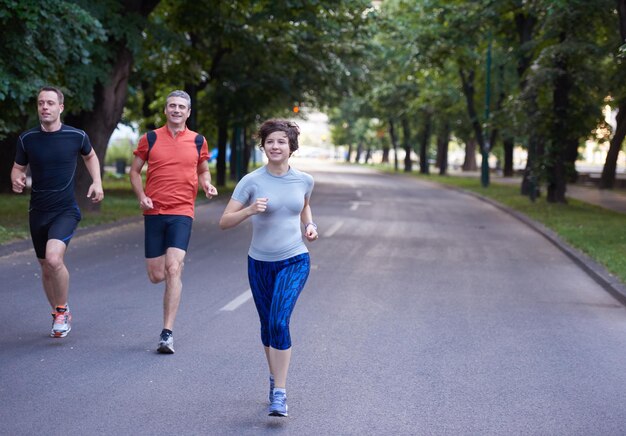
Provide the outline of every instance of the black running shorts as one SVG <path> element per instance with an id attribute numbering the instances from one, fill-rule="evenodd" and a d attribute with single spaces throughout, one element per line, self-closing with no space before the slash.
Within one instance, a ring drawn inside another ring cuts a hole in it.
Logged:
<path id="1" fill-rule="evenodd" d="M 193 218 L 182 215 L 144 215 L 145 239 L 145 258 L 153 258 L 161 256 L 165 254 L 167 248 L 172 247 L 187 251 L 188 246 L 191 234 Z"/>
<path id="2" fill-rule="evenodd" d="M 61 240 L 67 246 L 73 236 L 81 217 L 80 210 L 76 207 L 74 208 L 51 212 L 32 210 L 29 213 L 29 221 L 31 237 L 37 258 L 41 259 L 45 259 L 47 240 L 54 239 Z"/>

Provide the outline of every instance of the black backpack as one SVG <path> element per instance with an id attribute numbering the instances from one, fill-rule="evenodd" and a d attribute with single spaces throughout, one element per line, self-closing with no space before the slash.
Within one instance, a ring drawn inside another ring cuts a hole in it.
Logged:
<path id="1" fill-rule="evenodd" d="M 148 151 L 146 157 L 146 163 L 148 160 L 150 151 L 153 147 L 156 141 L 157 136 L 155 131 L 147 131 L 146 135 L 148 143 Z M 200 156 L 202 146 L 204 142 L 204 138 L 202 134 L 197 134 L 195 138 L 195 144 L 198 152 L 198 156 Z"/>

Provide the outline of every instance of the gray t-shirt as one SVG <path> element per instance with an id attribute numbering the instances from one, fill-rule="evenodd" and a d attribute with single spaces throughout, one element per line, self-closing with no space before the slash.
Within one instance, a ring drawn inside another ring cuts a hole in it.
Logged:
<path id="1" fill-rule="evenodd" d="M 243 177 L 237 185 L 231 198 L 247 206 L 253 203 L 257 198 L 264 197 L 268 198 L 267 209 L 263 212 L 252 216 L 253 232 L 252 239 L 248 254 L 255 260 L 266 261 L 277 261 L 284 260 L 297 255 L 309 252 L 303 241 L 300 220 L 300 214 L 304 206 L 305 198 L 310 198 L 314 184 L 313 178 L 308 174 L 292 168 L 283 176 L 275 176 L 268 172 L 265 165 Z"/>

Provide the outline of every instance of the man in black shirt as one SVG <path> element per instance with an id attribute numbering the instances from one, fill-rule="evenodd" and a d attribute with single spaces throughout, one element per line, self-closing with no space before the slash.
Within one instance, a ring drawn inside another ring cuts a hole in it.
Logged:
<path id="1" fill-rule="evenodd" d="M 71 315 L 68 307 L 69 273 L 64 263 L 64 256 L 70 240 L 81 218 L 80 212 L 74 196 L 75 175 L 78 155 L 82 158 L 92 179 L 87 195 L 94 202 L 100 202 L 104 196 L 102 186 L 99 161 L 85 132 L 61 123 L 60 115 L 64 108 L 64 96 L 58 88 L 45 87 L 40 90 L 37 101 L 40 126 L 22 133 L 18 139 L 15 161 L 11 172 L 12 188 L 15 193 L 22 193 L 26 185 L 26 169 L 30 165 L 32 184 L 29 214 L 30 233 L 37 257 L 41 267 L 43 287 L 52 309 L 53 324 L 50 336 L 60 338 L 65 337 L 71 329 Z"/>

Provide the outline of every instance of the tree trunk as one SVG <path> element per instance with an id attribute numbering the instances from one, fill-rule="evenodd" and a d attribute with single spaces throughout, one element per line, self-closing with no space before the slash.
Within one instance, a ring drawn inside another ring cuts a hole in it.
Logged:
<path id="1" fill-rule="evenodd" d="M 532 202 L 533 201 L 540 196 L 540 188 L 542 180 L 540 169 L 540 163 L 543 159 L 543 151 L 538 151 L 539 149 L 544 150 L 543 139 L 540 139 L 536 136 L 531 134 L 529 138 L 528 147 L 527 161 L 520 189 L 521 195 L 528 196 Z"/>
<path id="2" fill-rule="evenodd" d="M 249 170 L 250 160 L 251 154 L 254 150 L 254 144 L 248 136 L 249 129 L 244 127 L 243 129 L 244 153 L 243 165 L 242 172 L 242 176 L 248 174 Z"/>
<path id="3" fill-rule="evenodd" d="M 401 122 L 403 131 L 403 147 L 405 151 L 404 166 L 404 172 L 412 172 L 412 166 L 411 153 L 412 149 L 411 145 L 410 128 L 408 120 L 406 117 L 403 117 Z"/>
<path id="4" fill-rule="evenodd" d="M 197 109 L 196 111 L 197 103 L 197 86 L 193 84 L 186 83 L 184 87 L 184 91 L 188 93 L 191 99 L 191 113 L 186 122 L 187 127 L 191 130 L 197 132 Z"/>
<path id="5" fill-rule="evenodd" d="M 533 201 L 540 196 L 540 184 L 541 180 L 539 166 L 544 156 L 544 149 L 543 138 L 540 138 L 535 134 L 531 132 L 528 141 L 527 160 L 521 185 L 520 190 L 521 195 L 528 196 L 532 202 Z"/>
<path id="6" fill-rule="evenodd" d="M 618 157 L 621 150 L 624 139 L 626 136 L 626 100 L 620 104 L 616 118 L 617 125 L 614 135 L 610 142 L 610 146 L 604 165 L 600 182 L 600 189 L 613 189 L 615 183 L 617 163 Z"/>
<path id="7" fill-rule="evenodd" d="M 514 154 L 513 156 L 514 148 L 514 137 L 506 137 L 503 141 L 504 158 L 503 177 L 511 177 L 514 175 L 513 160 Z"/>
<path id="8" fill-rule="evenodd" d="M 553 94 L 553 126 L 552 141 L 550 145 L 549 155 L 546 164 L 547 175 L 548 179 L 547 194 L 547 201 L 553 203 L 568 203 L 565 196 L 566 190 L 566 163 L 568 148 L 571 148 L 571 143 L 568 137 L 568 117 L 569 93 L 572 85 L 569 75 L 567 61 L 561 53 L 555 60 L 555 67 L 558 74 L 555 80 Z M 560 34 L 560 42 L 564 44 L 566 37 L 565 32 Z"/>
<path id="9" fill-rule="evenodd" d="M 396 136 L 394 123 L 392 119 L 390 119 L 389 122 L 389 132 L 394 153 L 394 169 L 396 172 L 399 170 L 398 157 L 398 145 L 397 136 Z"/>
<path id="10" fill-rule="evenodd" d="M 348 163 L 352 162 L 351 161 L 351 156 L 353 147 L 351 142 L 348 146 L 348 149 L 346 153 L 345 160 Z"/>
<path id="11" fill-rule="evenodd" d="M 19 134 L 15 133 L 9 135 L 0 141 L 0 192 L 7 193 L 12 192 L 12 188 L 10 176 L 12 167 L 15 160 L 16 150 L 16 146 Z"/>
<path id="12" fill-rule="evenodd" d="M 462 166 L 462 171 L 477 171 L 478 169 L 476 158 L 477 142 L 472 138 L 466 141 L 465 153 L 465 157 L 464 162 Z"/>
<path id="13" fill-rule="evenodd" d="M 387 164 L 385 163 L 389 163 L 390 146 L 383 145 L 382 148 L 382 155 L 381 162 Z"/>
<path id="14" fill-rule="evenodd" d="M 578 153 L 579 143 L 578 139 L 574 138 L 567 138 L 565 144 L 565 149 L 563 154 L 564 158 L 565 172 L 566 183 L 570 183 L 573 184 L 577 182 L 578 178 L 578 174 L 576 168 L 575 163 L 578 158 Z"/>
<path id="15" fill-rule="evenodd" d="M 431 135 L 432 125 L 432 114 L 428 111 L 424 111 L 424 117 L 423 128 L 420 143 L 420 174 L 429 174 L 429 158 L 428 160 L 429 144 Z"/>
<path id="16" fill-rule="evenodd" d="M 517 60 L 517 69 L 518 77 L 521 83 L 521 88 L 524 89 L 526 84 L 525 73 L 530 66 L 533 58 L 528 47 L 533 38 L 533 33 L 537 20 L 535 16 L 524 12 L 517 12 L 514 18 L 517 32 L 519 45 L 522 49 Z"/>
<path id="17" fill-rule="evenodd" d="M 520 54 L 517 60 L 517 70 L 520 87 L 523 94 L 526 90 L 527 84 L 527 78 L 526 73 L 530 66 L 533 58 L 532 51 L 527 47 L 533 47 L 530 43 L 533 39 L 534 31 L 537 20 L 534 15 L 525 13 L 522 8 L 522 12 L 516 13 L 514 18 L 517 32 L 520 50 Z M 543 158 L 543 139 L 539 137 L 531 127 L 528 140 L 527 161 L 520 189 L 521 194 L 527 196 L 533 201 L 540 195 L 539 185 L 539 163 Z M 536 95 L 533 91 L 526 99 L 526 112 L 530 121 L 538 113 L 536 99 Z"/>
<path id="18" fill-rule="evenodd" d="M 359 164 L 361 157 L 361 155 L 363 151 L 363 146 L 362 142 L 358 142 L 356 152 L 355 159 L 355 163 Z"/>
<path id="19" fill-rule="evenodd" d="M 110 74 L 108 83 L 104 85 L 97 85 L 94 91 L 94 105 L 92 110 L 88 112 L 84 111 L 77 114 L 71 114 L 66 117 L 64 122 L 85 131 L 89 137 L 94 150 L 100 162 L 102 173 L 107 146 L 111 135 L 117 126 L 121 118 L 127 95 L 128 83 L 133 61 L 132 53 L 124 47 L 119 52 L 115 63 Z M 92 182 L 90 175 L 83 164 L 78 164 L 76 175 L 75 195 L 79 206 L 82 210 L 95 211 L 100 210 L 100 203 L 92 203 L 86 196 L 89 187 Z"/>
<path id="20" fill-rule="evenodd" d="M 95 152 L 100 162 L 102 173 L 108 141 L 121 119 L 127 96 L 129 77 L 131 73 L 133 62 L 133 55 L 126 45 L 126 42 L 121 42 L 117 51 L 117 56 L 113 59 L 107 82 L 103 84 L 98 84 L 94 89 L 94 105 L 92 110 L 69 115 L 64 119 L 67 124 L 84 130 L 88 135 Z M 86 196 L 91 179 L 84 165 L 79 164 L 77 168 L 75 194 L 79 207 L 84 210 L 100 211 L 100 203 L 92 203 Z M 125 15 L 136 14 L 144 18 L 148 16 L 158 4 L 160 0 L 126 0 L 121 3 L 121 9 Z"/>
<path id="21" fill-rule="evenodd" d="M 220 113 L 218 116 L 218 154 L 216 166 L 216 172 L 217 186 L 226 186 L 226 150 L 228 139 L 228 116 L 224 113 Z"/>
<path id="22" fill-rule="evenodd" d="M 154 88 L 146 80 L 142 80 L 140 85 L 142 90 L 143 97 L 142 108 L 142 114 L 145 120 L 153 120 L 154 110 L 150 106 L 151 102 L 156 99 Z M 158 127 L 151 121 L 145 125 L 148 131 L 156 129 Z"/>
<path id="23" fill-rule="evenodd" d="M 563 158 L 560 156 L 555 156 L 556 160 L 550 165 L 549 172 L 549 179 L 547 187 L 547 194 L 546 198 L 549 203 L 559 203 L 566 204 L 567 202 L 565 195 L 566 189 L 566 181 L 565 166 Z"/>
<path id="24" fill-rule="evenodd" d="M 459 71 L 461 79 L 463 92 L 466 100 L 466 104 L 468 113 L 480 151 L 482 152 L 485 146 L 484 138 L 481 125 L 475 106 L 474 99 L 475 91 L 474 84 L 475 74 L 474 70 L 471 70 L 466 73 L 461 67 Z"/>
<path id="25" fill-rule="evenodd" d="M 528 92 L 525 98 L 529 132 L 527 148 L 527 160 L 522 181 L 520 188 L 521 195 L 528 196 L 533 203 L 540 195 L 540 187 L 543 180 L 543 174 L 541 170 L 541 164 L 544 160 L 545 156 L 545 140 L 543 136 L 538 135 L 537 129 L 533 128 L 533 123 L 538 122 L 537 116 L 540 112 L 538 108 L 536 91 Z M 521 86 L 526 87 L 526 79 L 521 79 Z"/>
<path id="26" fill-rule="evenodd" d="M 437 165 L 439 169 L 439 175 L 443 176 L 447 174 L 448 158 L 448 150 L 450 138 L 450 126 L 448 121 L 444 121 L 444 123 L 439 132 L 437 139 Z"/>
<path id="27" fill-rule="evenodd" d="M 504 84 L 505 79 L 504 78 L 505 73 L 504 70 L 504 64 L 501 64 L 498 69 L 500 85 L 500 91 L 498 95 L 498 99 L 495 106 L 495 111 L 498 112 L 502 110 L 502 107 L 506 99 L 506 94 L 503 89 L 505 89 Z M 493 150 L 499 135 L 499 129 L 496 124 L 491 130 L 489 142 L 489 151 Z M 489 120 L 486 121 L 489 122 Z"/>
<path id="28" fill-rule="evenodd" d="M 614 187 L 616 175 L 617 160 L 626 134 L 626 100 L 622 100 L 618 107 L 617 122 L 616 130 L 610 143 L 610 147 L 606 158 L 601 177 L 600 184 L 600 189 L 611 189 Z M 622 44 L 626 43 L 626 0 L 616 0 L 619 19 L 619 24 L 621 40 Z"/>
<path id="29" fill-rule="evenodd" d="M 621 39 L 622 43 L 626 43 L 626 0 L 617 0 L 617 7 L 619 18 L 619 23 Z"/>
<path id="30" fill-rule="evenodd" d="M 230 181 L 237 181 L 237 162 L 239 150 L 237 137 L 238 133 L 238 127 L 234 125 L 230 127 L 232 129 L 231 133 L 230 150 L 229 169 Z"/>

